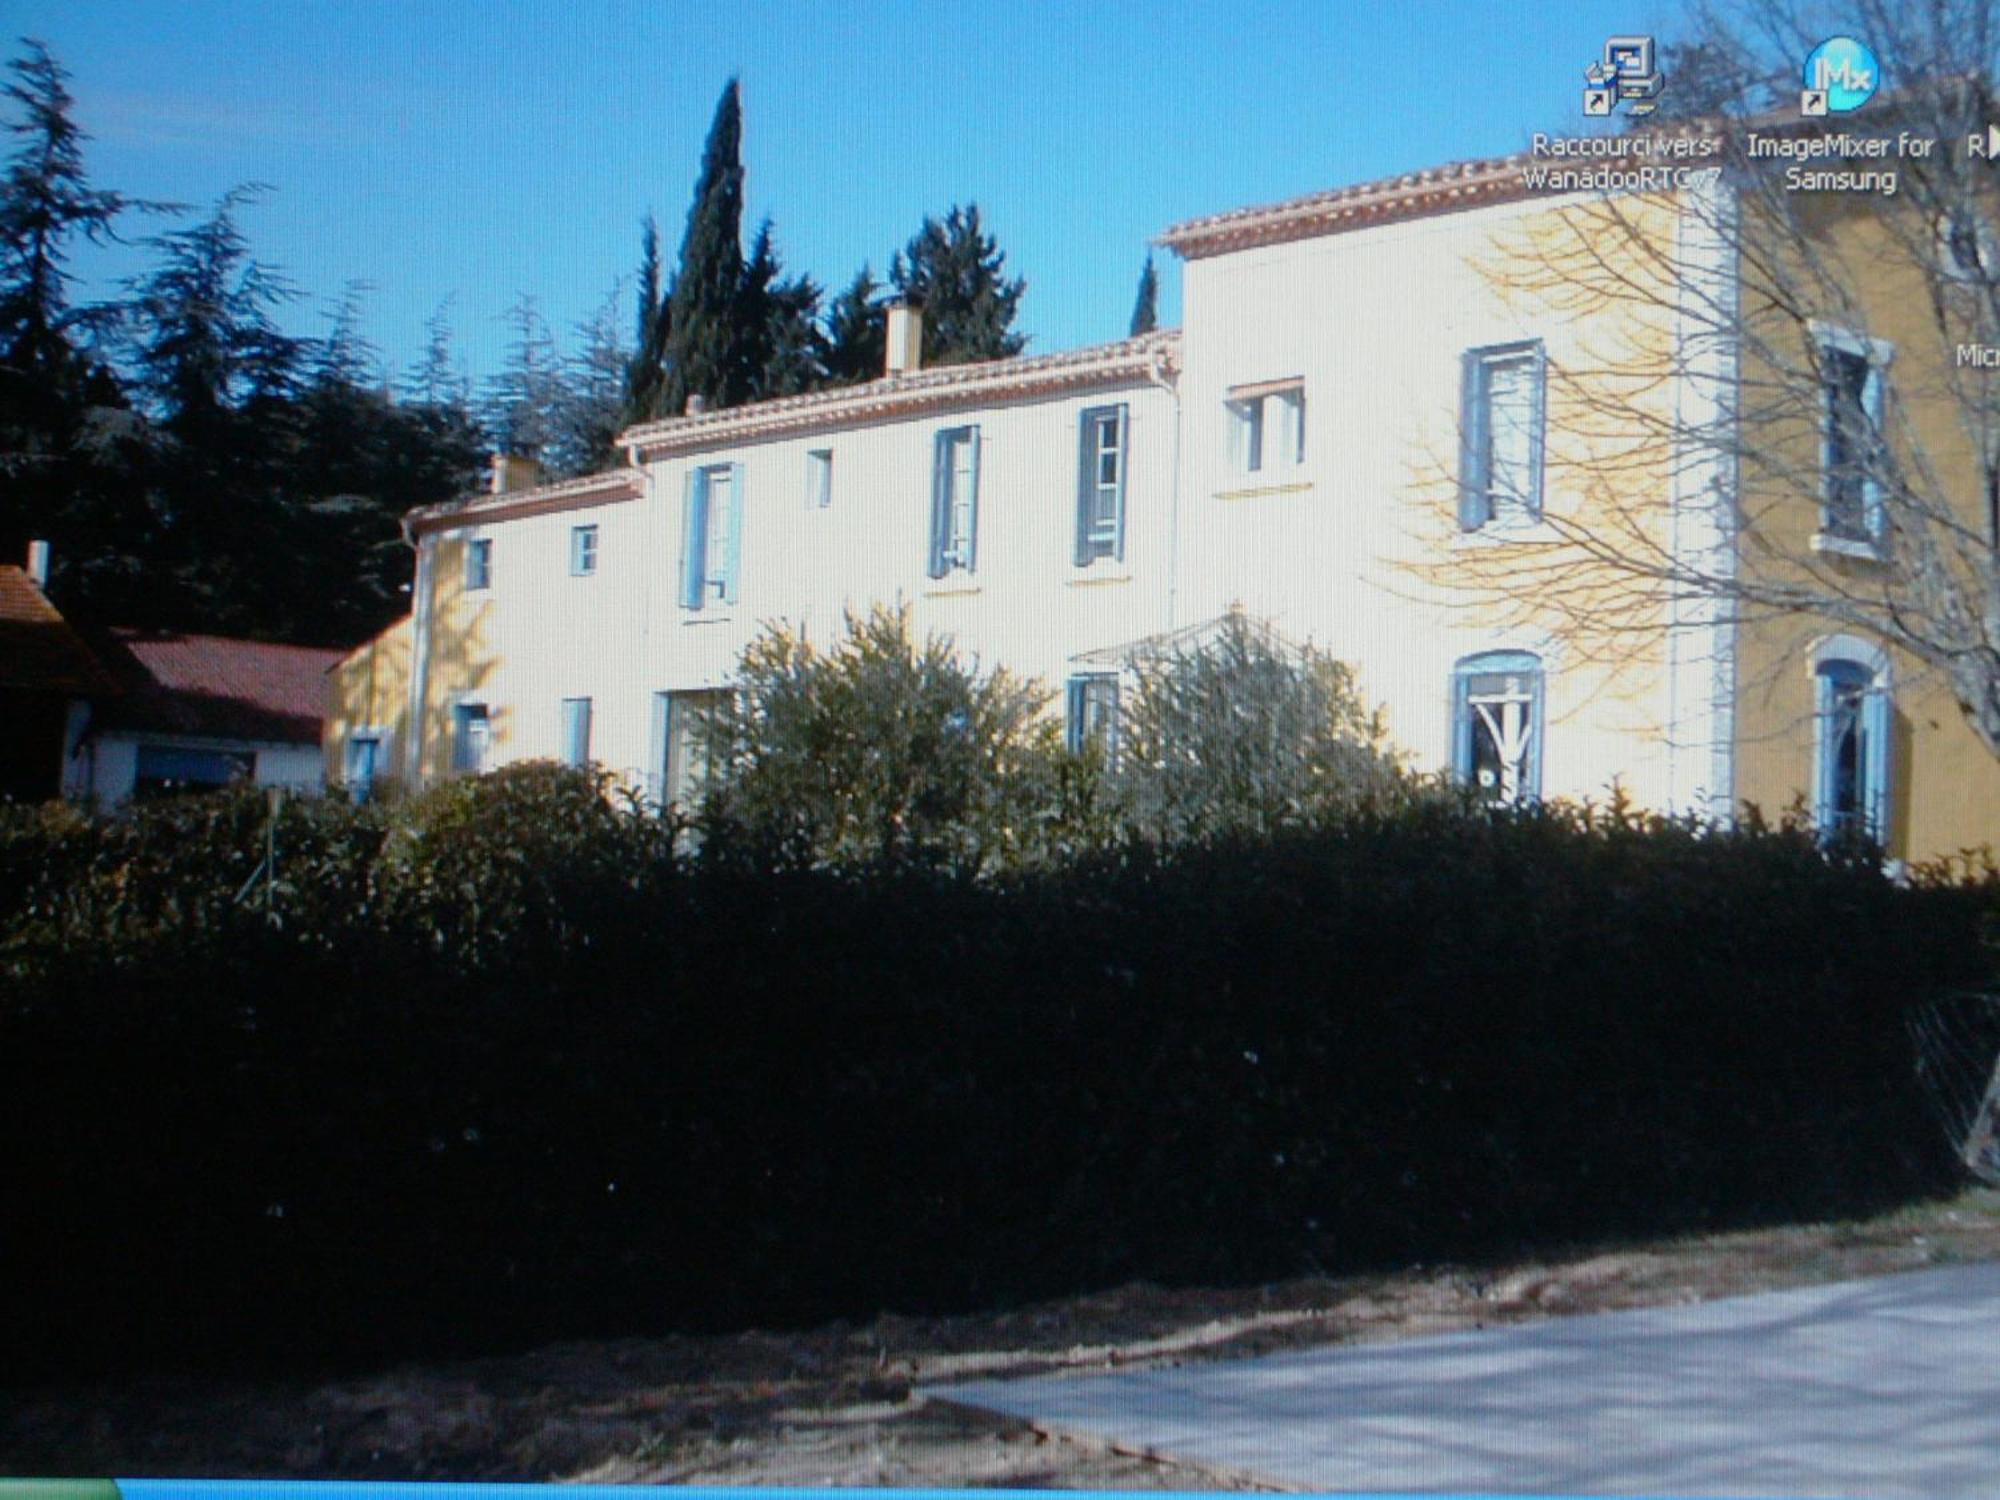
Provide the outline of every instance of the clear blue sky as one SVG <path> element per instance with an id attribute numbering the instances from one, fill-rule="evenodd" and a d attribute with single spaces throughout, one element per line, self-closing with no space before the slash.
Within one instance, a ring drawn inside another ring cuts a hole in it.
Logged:
<path id="1" fill-rule="evenodd" d="M 1531 129 L 1579 127 L 1582 72 L 1611 32 L 1670 28 L 1678 7 L 1655 0 L 1470 3 L 1382 0 L 1093 4 L 1083 0 L 813 0 L 760 4 L 530 0 L 0 0 L 0 37 L 40 36 L 70 70 L 95 182 L 133 195 L 206 204 L 237 182 L 266 181 L 277 191 L 244 217 L 255 250 L 310 294 L 286 318 L 301 333 L 324 328 L 320 312 L 351 278 L 371 282 L 367 332 L 399 369 L 421 349 L 424 320 L 449 296 L 461 357 L 479 377 L 496 367 L 507 340 L 499 318 L 520 291 L 534 292 L 561 336 L 635 267 L 640 216 L 658 213 L 669 258 L 679 244 L 705 130 L 724 79 L 741 74 L 745 104 L 746 236 L 768 214 L 786 265 L 837 287 L 866 259 L 879 272 L 926 212 L 975 199 L 1028 288 L 1020 322 L 1036 352 L 1122 337 L 1148 238 L 1178 219 L 1521 145 Z M 100 289 L 140 262 L 130 251 L 79 258 Z M 1163 255 L 1162 322 L 1178 321 L 1178 272 Z"/>

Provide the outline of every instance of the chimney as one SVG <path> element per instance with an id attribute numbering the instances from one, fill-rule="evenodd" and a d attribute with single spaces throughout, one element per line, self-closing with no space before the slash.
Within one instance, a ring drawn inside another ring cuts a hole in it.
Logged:
<path id="1" fill-rule="evenodd" d="M 544 477 L 542 467 L 538 461 L 530 457 L 497 452 L 492 459 L 491 492 L 496 495 L 532 488 L 541 483 Z"/>
<path id="2" fill-rule="evenodd" d="M 911 297 L 890 302 L 886 309 L 886 347 L 885 376 L 891 377 L 920 370 L 923 327 L 922 303 Z"/>
<path id="3" fill-rule="evenodd" d="M 706 412 L 708 408 L 707 396 L 697 393 L 692 393 L 687 396 L 684 406 L 684 415 L 690 417 L 700 416 Z"/>
<path id="4" fill-rule="evenodd" d="M 50 560 L 50 543 L 45 540 L 30 540 L 27 547 L 26 571 L 30 579 L 38 589 L 46 590 L 48 583 Z"/>

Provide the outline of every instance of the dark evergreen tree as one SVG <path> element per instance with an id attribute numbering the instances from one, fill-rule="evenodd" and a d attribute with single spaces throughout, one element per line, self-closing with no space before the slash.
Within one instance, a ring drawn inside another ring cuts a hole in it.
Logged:
<path id="1" fill-rule="evenodd" d="M 679 415 L 690 395 L 699 395 L 717 407 L 744 399 L 738 324 L 744 266 L 741 244 L 743 173 L 740 157 L 741 122 L 739 82 L 732 77 L 721 94 L 709 133 L 672 290 L 668 298 L 664 369 L 658 415 Z"/>
<path id="2" fill-rule="evenodd" d="M 983 231 L 977 204 L 952 207 L 942 221 L 927 216 L 920 230 L 892 260 L 889 280 L 899 294 L 920 300 L 924 309 L 922 360 L 928 366 L 1007 358 L 1021 354 L 1027 339 L 1011 330 L 1026 283 L 1006 276 L 1005 258 L 995 239 Z"/>
<path id="3" fill-rule="evenodd" d="M 30 536 L 55 541 L 58 592 L 74 601 L 85 560 L 114 546 L 129 550 L 137 537 L 136 492 L 121 470 L 134 460 L 142 430 L 112 372 L 92 351 L 116 310 L 72 304 L 68 256 L 76 240 L 100 244 L 114 239 L 117 217 L 133 208 L 157 208 L 90 186 L 82 152 L 86 136 L 74 120 L 66 72 L 39 41 L 25 40 L 22 55 L 7 64 L 11 79 L 0 92 L 11 108 L 5 128 L 15 143 L 0 181 L 0 478 L 9 502 L 0 514 L 0 559 L 15 561 Z M 119 553 L 118 572 L 136 571 L 128 550 Z"/>
<path id="4" fill-rule="evenodd" d="M 625 379 L 623 418 L 627 424 L 654 419 L 664 413 L 666 340 L 672 326 L 667 291 L 663 290 L 657 223 L 649 213 L 642 226 L 642 253 L 638 278 L 638 298 L 634 348 Z"/>
<path id="5" fill-rule="evenodd" d="M 817 323 L 821 290 L 809 276 L 783 277 L 768 219 L 760 228 L 744 272 L 736 319 L 739 338 L 736 378 L 733 387 L 752 400 L 796 394 L 824 383 L 826 347 Z"/>
<path id="6" fill-rule="evenodd" d="M 865 264 L 848 286 L 827 309 L 824 362 L 827 382 L 836 384 L 853 383 L 875 379 L 883 374 L 886 336 L 884 312 L 876 297 L 880 287 Z"/>
<path id="7" fill-rule="evenodd" d="M 1153 257 L 1149 252 L 1143 266 L 1129 328 L 1129 335 L 1136 336 L 1154 331 L 1157 326 L 1157 279 Z"/>
<path id="8" fill-rule="evenodd" d="M 137 379 L 162 444 L 147 478 L 159 529 L 137 592 L 117 611 L 127 622 L 219 630 L 254 630 L 296 585 L 286 550 L 284 477 L 300 438 L 300 381 L 307 345 L 277 328 L 274 313 L 297 295 L 281 275 L 252 256 L 236 214 L 261 194 L 255 186 L 230 191 L 204 221 L 148 240 L 161 262 L 132 286 L 131 314 L 137 336 Z"/>

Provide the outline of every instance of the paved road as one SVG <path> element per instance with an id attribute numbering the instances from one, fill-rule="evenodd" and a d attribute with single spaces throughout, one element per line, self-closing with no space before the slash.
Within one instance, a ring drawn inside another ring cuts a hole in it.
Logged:
<path id="1" fill-rule="evenodd" d="M 1525 1327 L 1132 1373 L 964 1384 L 928 1393 L 1154 1452 L 1313 1489 L 1758 1497 L 1949 1497 L 2000 1494 L 2000 1264 L 1982 1264 L 1669 1308 L 1571 1318 Z"/>

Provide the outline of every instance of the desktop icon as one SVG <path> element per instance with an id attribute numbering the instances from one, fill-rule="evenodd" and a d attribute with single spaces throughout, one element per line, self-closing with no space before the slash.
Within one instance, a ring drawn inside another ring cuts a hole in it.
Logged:
<path id="1" fill-rule="evenodd" d="M 1805 60 L 1800 114 L 1810 117 L 1849 113 L 1860 108 L 1878 89 L 1881 71 L 1873 52 L 1863 43 L 1851 37 L 1837 36 L 1822 42 Z"/>
<path id="2" fill-rule="evenodd" d="M 1606 41 L 1601 59 L 1586 68 L 1583 112 L 1588 116 L 1609 116 L 1623 102 L 1631 115 L 1641 116 L 1652 113 L 1666 81 L 1656 66 L 1656 44 L 1651 36 L 1613 36 Z"/>

